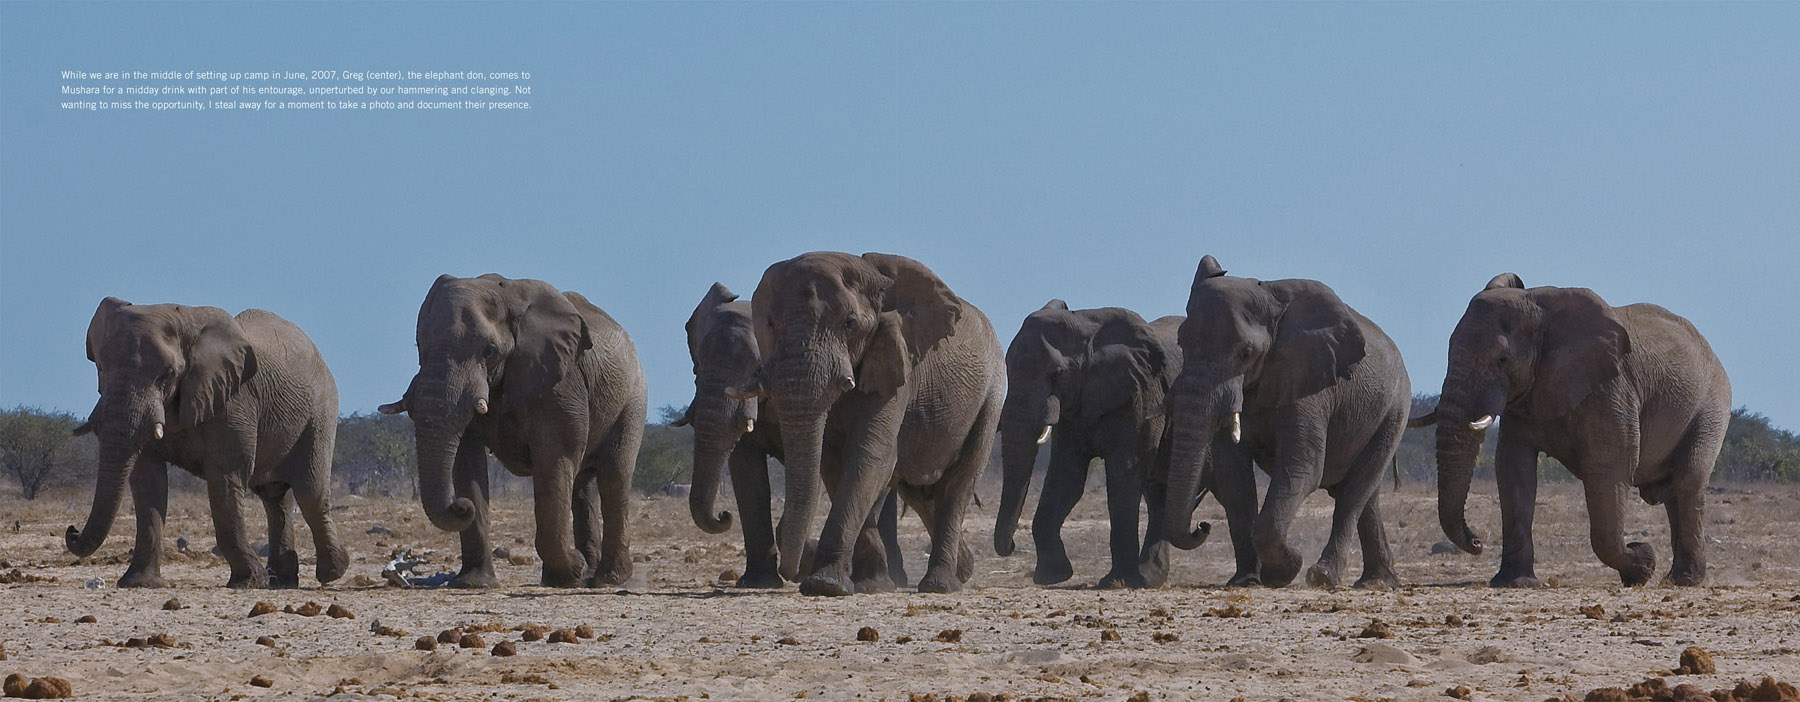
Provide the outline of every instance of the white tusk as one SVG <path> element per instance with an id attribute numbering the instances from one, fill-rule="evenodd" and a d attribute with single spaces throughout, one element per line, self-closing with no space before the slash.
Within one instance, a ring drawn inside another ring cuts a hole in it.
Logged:
<path id="1" fill-rule="evenodd" d="M 158 422 L 153 425 L 153 434 L 155 438 L 159 440 L 164 438 L 165 432 L 163 423 Z"/>
<path id="2" fill-rule="evenodd" d="M 1479 419 L 1472 422 L 1468 425 L 1471 429 L 1479 431 L 1489 429 L 1495 422 L 1497 418 L 1493 415 L 1484 415 Z"/>
<path id="3" fill-rule="evenodd" d="M 1036 440 L 1036 444 L 1041 445 L 1047 443 L 1050 438 L 1052 431 L 1052 426 L 1046 425 L 1040 435 Z"/>
<path id="4" fill-rule="evenodd" d="M 743 430 L 744 433 L 750 433 L 754 431 L 755 427 L 755 419 L 749 419 L 747 418 L 744 423 Z"/>
<path id="5" fill-rule="evenodd" d="M 474 409 L 477 414 L 485 415 L 489 408 L 486 398 L 478 398 L 475 403 Z"/>
<path id="6" fill-rule="evenodd" d="M 1232 442 L 1236 444 L 1241 442 L 1241 413 L 1234 412 L 1232 416 L 1231 435 Z"/>

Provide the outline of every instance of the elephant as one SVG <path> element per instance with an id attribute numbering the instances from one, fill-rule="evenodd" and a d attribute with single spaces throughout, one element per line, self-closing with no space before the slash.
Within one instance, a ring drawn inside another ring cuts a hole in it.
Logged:
<path id="1" fill-rule="evenodd" d="M 718 512 L 715 507 L 722 471 L 728 464 L 735 497 L 743 521 L 746 565 L 735 585 L 746 588 L 774 588 L 782 586 L 771 520 L 772 510 L 768 459 L 782 459 L 780 431 L 766 400 L 735 399 L 725 394 L 728 388 L 743 386 L 754 378 L 761 361 L 753 331 L 750 305 L 722 284 L 714 283 L 691 315 L 685 327 L 695 380 L 695 396 L 684 413 L 671 426 L 692 426 L 694 433 L 693 487 L 689 494 L 690 514 L 696 525 L 706 533 L 719 534 L 731 528 L 731 512 Z M 890 579 L 898 586 L 908 582 L 897 538 L 897 496 L 891 489 L 884 500 L 880 529 Z"/>
<path id="2" fill-rule="evenodd" d="M 488 275 L 464 279 L 445 274 L 433 283 L 420 309 L 416 332 L 420 369 L 399 401 L 378 408 L 385 414 L 408 413 L 413 421 L 419 460 L 419 489 L 424 510 L 434 527 L 461 535 L 461 569 L 449 584 L 455 587 L 497 587 L 489 531 L 488 451 L 512 474 L 532 477 L 537 549 L 543 563 L 541 584 L 554 587 L 604 586 L 626 582 L 633 569 L 628 536 L 629 490 L 644 427 L 647 386 L 630 337 L 616 321 L 577 292 L 561 292 L 543 281 Z"/>
<path id="3" fill-rule="evenodd" d="M 1176 333 L 1184 317 L 1167 316 L 1148 323 L 1132 311 L 1115 307 L 1071 311 L 1065 301 L 1055 298 L 1027 317 L 1006 351 L 1008 390 L 1000 418 L 1003 488 L 994 534 L 995 552 L 1004 557 L 1014 553 L 1013 539 L 1040 445 L 1050 442 L 1051 460 L 1031 530 L 1038 557 L 1033 580 L 1042 586 L 1067 581 L 1073 572 L 1061 538 L 1061 526 L 1083 494 L 1092 458 L 1105 460 L 1112 567 L 1095 587 L 1159 587 L 1167 580 L 1169 549 L 1161 534 L 1167 454 L 1165 444 L 1165 396 L 1181 369 L 1182 356 Z M 1146 501 L 1150 514 L 1141 552 L 1138 535 L 1139 499 Z"/>
<path id="4" fill-rule="evenodd" d="M 1319 560 L 1306 571 L 1306 582 L 1313 587 L 1338 587 L 1352 530 L 1359 536 L 1364 568 L 1356 586 L 1383 588 L 1398 586 L 1378 501 L 1382 473 L 1395 454 L 1410 411 L 1410 380 L 1396 344 L 1374 323 L 1350 307 L 1326 284 L 1304 279 L 1262 281 L 1229 275 L 1210 254 L 1200 261 L 1178 336 L 1185 360 L 1170 393 L 1172 438 L 1166 513 L 1174 522 L 1164 533 L 1180 549 L 1196 547 L 1205 533 L 1187 531 L 1200 486 L 1207 481 L 1226 512 L 1236 563 L 1230 585 L 1286 586 L 1299 574 L 1301 557 L 1287 542 L 1287 532 L 1303 499 L 1322 487 L 1335 499 L 1330 534 Z M 1267 492 L 1258 512 L 1252 461 L 1270 476 Z"/>
<path id="5" fill-rule="evenodd" d="M 932 552 L 918 592 L 957 592 L 973 573 L 973 556 L 962 536 L 962 521 L 977 479 L 989 456 L 1005 390 L 1003 351 L 988 319 L 920 262 L 896 254 L 812 252 L 769 266 L 752 297 L 752 319 L 763 358 L 757 378 L 748 386 L 731 389 L 734 397 L 767 396 L 780 424 L 787 472 L 785 510 L 776 530 L 780 572 L 808 595 L 840 595 L 883 588 L 885 577 L 869 559 L 853 559 L 853 541 L 875 553 L 882 548 L 872 537 L 873 505 L 892 486 L 929 527 Z M 821 477 L 832 499 L 810 572 L 801 580 L 802 545 L 811 527 Z"/>
<path id="6" fill-rule="evenodd" d="M 1414 426 L 1435 426 L 1439 517 L 1444 533 L 1466 553 L 1481 554 L 1484 544 L 1466 524 L 1465 506 L 1476 456 L 1485 431 L 1499 422 L 1495 467 L 1502 521 L 1502 561 L 1491 587 L 1536 587 L 1532 530 L 1540 453 L 1556 458 L 1583 482 L 1593 551 L 1629 587 L 1647 582 L 1656 568 L 1654 549 L 1646 543 L 1623 541 L 1620 501 L 1634 485 L 1647 504 L 1666 504 L 1674 554 L 1668 582 L 1679 585 L 1701 585 L 1706 573 L 1702 534 L 1704 494 L 1730 420 L 1731 394 L 1729 378 L 1705 339 L 1689 321 L 1651 303 L 1612 307 L 1589 288 L 1526 287 L 1518 275 L 1503 272 L 1475 295 L 1450 336 L 1447 372 L 1437 408 L 1409 423 Z"/>
<path id="7" fill-rule="evenodd" d="M 137 516 L 137 533 L 130 563 L 118 587 L 167 587 L 161 573 L 163 532 L 168 500 L 168 464 L 174 464 L 205 480 L 219 552 L 231 567 L 228 587 L 298 587 L 299 563 L 288 518 L 295 502 L 312 532 L 317 558 L 315 576 L 323 584 L 340 578 L 350 562 L 330 516 L 331 469 L 338 418 L 338 398 L 334 378 L 310 338 L 300 328 L 270 312 L 250 308 L 234 317 L 218 307 L 165 304 L 138 305 L 109 296 L 100 303 L 87 330 L 86 353 L 98 371 L 100 397 L 88 420 L 73 431 L 77 435 L 95 432 L 99 444 L 96 494 L 84 529 L 67 528 L 66 549 L 78 556 L 89 556 L 105 541 L 120 502 L 121 490 L 128 482 Z M 247 489 L 260 497 L 267 511 L 269 553 L 266 567 L 253 556 L 240 503 Z"/>

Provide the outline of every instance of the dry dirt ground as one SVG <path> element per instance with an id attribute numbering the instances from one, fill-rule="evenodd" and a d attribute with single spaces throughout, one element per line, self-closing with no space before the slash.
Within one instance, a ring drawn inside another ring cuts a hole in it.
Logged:
<path id="1" fill-rule="evenodd" d="M 24 502 L 11 493 L 0 499 L 0 557 L 22 574 L 56 580 L 0 585 L 0 673 L 66 677 L 81 698 L 157 699 L 364 698 L 471 699 L 892 699 L 1007 694 L 1016 699 L 1446 699 L 1446 689 L 1466 685 L 1471 699 L 1538 700 L 1668 674 L 1687 645 L 1710 650 L 1718 673 L 1668 677 L 1711 690 L 1767 675 L 1800 681 L 1800 492 L 1790 489 L 1714 490 L 1707 509 L 1710 586 L 1622 588 L 1589 551 L 1584 506 L 1572 485 L 1543 489 L 1537 518 L 1538 573 L 1554 585 L 1535 592 L 1487 589 L 1498 555 L 1429 554 L 1439 535 L 1432 496 L 1418 487 L 1384 499 L 1404 587 L 1401 591 L 1221 588 L 1232 567 L 1220 509 L 1209 499 L 1199 514 L 1218 525 L 1212 542 L 1178 557 L 1171 587 L 1143 592 L 1077 590 L 1105 572 L 1103 499 L 1091 492 L 1065 530 L 1078 570 L 1070 588 L 1031 586 L 1030 536 L 1020 533 L 1021 554 L 1004 559 L 991 555 L 993 491 L 968 522 L 980 565 L 969 590 L 949 596 L 902 593 L 830 599 L 801 597 L 795 590 L 745 591 L 717 582 L 722 572 L 743 567 L 737 531 L 711 537 L 693 528 L 680 498 L 639 499 L 632 522 L 638 573 L 627 592 L 538 588 L 530 513 L 523 498 L 504 499 L 497 509 L 498 543 L 533 562 L 501 566 L 502 589 L 482 592 L 390 588 L 378 576 L 394 547 L 436 550 L 435 567 L 455 567 L 453 535 L 434 531 L 413 502 L 340 499 L 334 517 L 356 558 L 349 578 L 325 589 L 311 581 L 311 548 L 303 545 L 302 589 L 242 591 L 224 589 L 227 567 L 211 554 L 210 518 L 199 495 L 173 499 L 168 536 L 189 535 L 191 555 L 172 555 L 164 573 L 177 586 L 157 591 L 116 589 L 132 539 L 131 513 L 124 510 L 105 549 L 80 563 L 62 549 L 62 531 L 87 513 L 86 490 Z M 1663 570 L 1669 566 L 1663 509 L 1632 501 L 1628 537 L 1654 544 Z M 1322 543 L 1330 501 L 1321 492 L 1308 501 L 1295 541 L 1310 560 Z M 458 626 L 484 626 L 484 647 L 415 650 L 415 638 Z M 521 641 L 525 623 L 592 627 L 594 637 L 576 644 Z M 1488 540 L 1498 542 L 1497 508 L 1490 483 L 1471 496 L 1471 521 Z M 247 617 L 257 601 L 299 607 L 309 601 L 348 608 L 355 619 L 278 613 Z M 913 578 L 921 573 L 926 537 L 910 514 L 902 527 Z M 107 642 L 171 635 L 175 648 L 124 648 Z M 1373 619 L 1385 623 L 1392 638 L 1359 638 Z M 503 640 L 515 644 L 517 656 L 495 657 L 489 649 Z M 873 627 L 879 640 L 858 641 L 861 627 Z M 405 635 L 375 633 L 376 623 Z M 163 610 L 172 596 L 185 608 Z"/>

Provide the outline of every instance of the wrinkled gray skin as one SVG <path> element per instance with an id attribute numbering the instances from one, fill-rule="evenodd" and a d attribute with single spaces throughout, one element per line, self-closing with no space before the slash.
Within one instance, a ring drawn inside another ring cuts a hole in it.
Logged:
<path id="1" fill-rule="evenodd" d="M 160 573 L 169 463 L 206 480 L 217 543 L 231 570 L 230 587 L 297 587 L 299 563 L 289 522 L 292 495 L 313 534 L 317 557 L 316 578 L 323 584 L 341 577 L 350 563 L 329 516 L 330 474 L 338 410 L 335 381 L 310 339 L 299 328 L 269 312 L 252 309 L 233 317 L 218 308 L 167 304 L 137 305 L 110 296 L 101 302 L 87 331 L 87 356 L 98 367 L 100 398 L 88 421 L 75 430 L 76 435 L 94 431 L 99 439 L 99 467 L 94 501 L 84 529 L 67 528 L 66 548 L 80 557 L 92 554 L 106 538 L 119 505 L 122 489 L 129 484 L 137 517 L 137 534 L 130 563 L 118 587 L 166 587 Z M 270 548 L 267 567 L 253 559 L 240 503 L 247 489 L 258 494 L 267 510 Z"/>
<path id="2" fill-rule="evenodd" d="M 1042 437 L 1049 440 L 1051 460 L 1031 529 L 1038 560 L 1032 579 L 1041 586 L 1066 581 L 1073 573 L 1061 536 L 1062 525 L 1083 494 L 1091 460 L 1105 460 L 1112 566 L 1095 587 L 1160 587 L 1167 580 L 1169 549 L 1161 534 L 1167 455 L 1165 448 L 1165 394 L 1179 373 L 1182 359 L 1176 333 L 1183 317 L 1170 316 L 1148 323 L 1131 310 L 1114 307 L 1071 311 L 1063 300 L 1053 300 L 1026 318 L 1006 353 L 1008 388 L 1000 422 L 1004 482 L 994 535 L 995 551 L 1004 557 L 1014 553 L 1013 539 Z M 1148 501 L 1148 528 L 1140 551 L 1138 530 L 1139 500 Z"/>
<path id="3" fill-rule="evenodd" d="M 1227 275 L 1212 256 L 1205 256 L 1198 267 L 1180 336 L 1185 362 L 1171 393 L 1173 438 L 1167 509 L 1173 524 L 1166 531 L 1172 544 L 1185 549 L 1195 546 L 1204 534 L 1187 532 L 1204 462 L 1211 459 L 1213 489 L 1227 512 L 1237 568 L 1229 584 L 1285 586 L 1298 575 L 1302 558 L 1286 541 L 1287 532 L 1305 496 L 1322 487 L 1335 499 L 1330 536 L 1318 561 L 1307 570 L 1307 583 L 1321 588 L 1340 585 L 1352 531 L 1359 537 L 1364 564 L 1357 586 L 1390 587 L 1397 585 L 1379 506 L 1380 477 L 1397 449 L 1410 407 L 1410 383 L 1399 351 L 1378 326 L 1346 305 L 1327 285 L 1307 279 L 1264 281 Z M 1256 510 L 1253 462 L 1271 477 L 1261 510 Z M 1233 413 L 1241 413 L 1241 440 L 1231 437 Z"/>
<path id="4" fill-rule="evenodd" d="M 722 473 L 728 464 L 735 497 L 743 522 L 746 564 L 736 586 L 750 588 L 778 588 L 784 583 L 779 571 L 772 521 L 769 458 L 782 459 L 780 431 L 766 400 L 738 399 L 727 396 L 727 389 L 751 384 L 760 364 L 750 305 L 720 283 L 714 283 L 687 322 L 686 333 L 695 376 L 695 395 L 685 414 L 671 425 L 692 426 L 694 433 L 694 456 L 690 511 L 695 524 L 707 533 L 720 534 L 731 527 L 732 513 L 716 511 L 716 501 Z M 886 567 L 893 584 L 904 586 L 907 580 L 897 538 L 897 494 L 890 490 L 883 502 L 880 529 L 888 563 Z"/>
<path id="5" fill-rule="evenodd" d="M 433 283 L 418 314 L 417 341 L 421 367 L 401 401 L 380 407 L 383 413 L 408 412 L 414 422 L 421 498 L 429 520 L 441 530 L 461 532 L 462 565 L 450 584 L 457 587 L 497 587 L 489 531 L 488 451 L 514 474 L 533 478 L 537 550 L 543 561 L 542 584 L 555 587 L 600 586 L 625 582 L 632 570 L 627 531 L 630 483 L 643 431 L 647 387 L 629 336 L 611 317 L 577 293 L 560 291 L 538 280 L 513 280 L 490 274 L 468 280 L 444 274 Z"/>
<path id="6" fill-rule="evenodd" d="M 973 557 L 962 537 L 962 520 L 977 478 L 989 455 L 1004 393 L 1004 356 L 990 323 L 980 311 L 957 296 L 930 270 L 913 259 L 883 254 L 808 253 L 770 266 L 753 296 L 752 311 L 758 346 L 765 353 L 757 385 L 734 392 L 741 397 L 762 393 L 770 399 L 781 426 L 787 474 L 785 510 L 776 532 L 781 575 L 800 580 L 803 594 L 843 595 L 862 588 L 863 583 L 885 578 L 871 559 L 851 559 L 853 543 L 874 533 L 874 504 L 892 485 L 930 528 L 932 548 L 926 573 L 917 586 L 920 592 L 956 592 L 973 572 Z M 811 572 L 801 579 L 802 552 L 817 502 L 817 485 L 821 477 L 833 497 Z"/>
<path id="7" fill-rule="evenodd" d="M 1729 422 L 1731 395 L 1729 379 L 1707 342 L 1688 321 L 1652 304 L 1611 307 L 1588 288 L 1524 287 L 1518 276 L 1508 273 L 1495 277 L 1472 301 L 1450 337 L 1447 373 L 1438 408 L 1411 423 L 1416 426 L 1436 424 L 1440 523 L 1450 540 L 1469 553 L 1480 553 L 1484 545 L 1466 524 L 1464 508 L 1483 431 L 1476 426 L 1499 420 L 1495 463 L 1503 530 L 1501 565 L 1491 586 L 1536 587 L 1532 534 L 1539 453 L 1556 458 L 1584 483 L 1593 551 L 1629 585 L 1645 584 L 1656 569 L 1654 550 L 1649 544 L 1623 541 L 1620 502 L 1634 485 L 1648 504 L 1666 504 L 1675 558 L 1666 580 L 1677 585 L 1700 585 L 1706 573 L 1702 534 L 1703 497 Z"/>

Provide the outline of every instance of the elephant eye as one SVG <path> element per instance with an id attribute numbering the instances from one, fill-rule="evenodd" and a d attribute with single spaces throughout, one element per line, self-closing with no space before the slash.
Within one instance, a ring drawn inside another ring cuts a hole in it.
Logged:
<path id="1" fill-rule="evenodd" d="M 845 318 L 843 325 L 845 329 L 854 329 L 857 325 L 857 318 L 853 315 Z"/>
<path id="2" fill-rule="evenodd" d="M 497 345 L 490 343 L 484 349 L 483 354 L 484 358 L 491 359 L 498 355 L 498 350 Z"/>
<path id="3" fill-rule="evenodd" d="M 1239 360 L 1244 361 L 1250 360 L 1253 354 L 1252 348 L 1247 343 L 1239 348 L 1238 353 Z"/>

